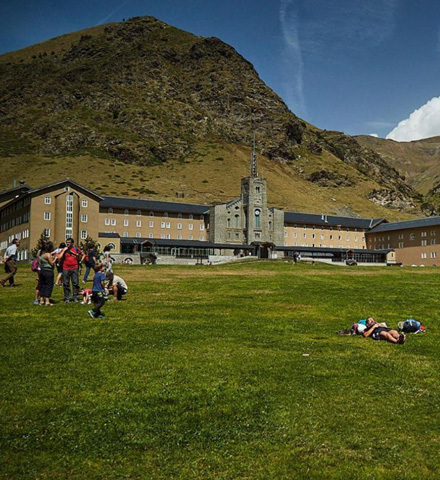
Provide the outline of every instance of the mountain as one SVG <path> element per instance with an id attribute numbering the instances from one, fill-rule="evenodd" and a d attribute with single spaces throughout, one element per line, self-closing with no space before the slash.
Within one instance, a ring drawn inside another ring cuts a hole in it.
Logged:
<path id="1" fill-rule="evenodd" d="M 388 163 L 406 177 L 407 183 L 411 185 L 419 191 L 424 194 L 440 183 L 440 137 L 434 137 L 416 141 L 406 142 L 397 142 L 393 140 L 383 139 L 370 136 L 355 136 L 356 140 L 362 145 L 373 150 L 377 153 Z"/>
<path id="2" fill-rule="evenodd" d="M 284 103 L 259 77 L 253 66 L 230 46 L 216 38 L 197 37 L 150 17 L 139 17 L 62 36 L 0 57 L 0 155 L 3 173 L 0 187 L 8 188 L 17 176 L 31 184 L 43 183 L 64 176 L 69 176 L 102 193 L 164 198 L 177 197 L 192 201 L 211 203 L 232 198 L 239 193 L 239 178 L 248 173 L 250 148 L 255 132 L 260 173 L 268 179 L 270 203 L 293 210 L 393 218 L 407 218 L 420 214 L 421 195 L 404 181 L 401 175 L 375 152 L 342 133 L 320 130 L 295 116 Z"/>

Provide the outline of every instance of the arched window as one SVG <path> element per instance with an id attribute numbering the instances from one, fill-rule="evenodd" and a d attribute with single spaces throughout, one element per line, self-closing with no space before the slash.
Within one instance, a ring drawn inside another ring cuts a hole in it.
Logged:
<path id="1" fill-rule="evenodd" d="M 163 217 L 166 218 L 168 217 L 168 213 L 166 212 L 164 212 Z"/>
<path id="2" fill-rule="evenodd" d="M 141 210 L 137 210 L 136 214 L 137 216 L 141 216 Z"/>
<path id="3" fill-rule="evenodd" d="M 129 215 L 129 210 L 127 209 L 124 210 L 124 215 Z"/>
<path id="4" fill-rule="evenodd" d="M 193 218 L 193 214 L 190 214 L 189 217 L 190 220 L 194 219 Z"/>
<path id="5" fill-rule="evenodd" d="M 239 216 L 237 213 L 234 218 L 235 222 L 234 226 L 236 227 L 234 228 L 238 228 L 239 226 Z"/>
<path id="6" fill-rule="evenodd" d="M 154 212 L 150 211 L 149 214 L 150 217 L 154 217 Z"/>
<path id="7" fill-rule="evenodd" d="M 178 213 L 178 218 L 181 219 L 182 218 L 182 214 L 180 213 Z"/>
<path id="8" fill-rule="evenodd" d="M 108 214 L 113 214 L 113 208 L 108 208 Z"/>
<path id="9" fill-rule="evenodd" d="M 231 219 L 229 218 L 227 218 L 227 227 L 230 228 L 231 226 Z"/>
<path id="10" fill-rule="evenodd" d="M 260 228 L 260 213 L 261 213 L 259 209 L 256 209 L 254 213 L 255 213 L 255 228 Z"/>

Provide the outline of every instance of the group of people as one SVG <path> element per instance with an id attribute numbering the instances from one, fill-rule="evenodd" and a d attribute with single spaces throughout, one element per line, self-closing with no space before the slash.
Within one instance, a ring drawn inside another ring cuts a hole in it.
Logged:
<path id="1" fill-rule="evenodd" d="M 51 241 L 42 242 L 40 249 L 32 264 L 32 268 L 37 274 L 37 286 L 35 292 L 34 305 L 53 306 L 52 295 L 54 286 L 63 286 L 63 299 L 64 303 L 79 302 L 82 295 L 83 303 L 94 303 L 93 308 L 87 312 L 94 318 L 105 318 L 101 310 L 109 294 L 113 296 L 112 300 L 119 301 L 128 291 L 128 286 L 122 277 L 114 274 L 113 267 L 114 258 L 110 254 L 111 246 L 107 245 L 98 257 L 94 245 L 90 245 L 86 252 L 75 246 L 73 238 L 69 238 L 55 249 Z M 15 275 L 17 271 L 17 251 L 21 241 L 15 238 L 5 252 L 3 259 L 6 275 L 0 282 L 3 287 L 8 283 L 12 287 L 16 286 L 15 281 Z M 90 272 L 94 270 L 92 289 L 80 289 L 79 280 L 81 269 L 83 262 L 86 268 L 82 281 L 87 283 Z M 55 281 L 55 268 L 58 274 Z"/>

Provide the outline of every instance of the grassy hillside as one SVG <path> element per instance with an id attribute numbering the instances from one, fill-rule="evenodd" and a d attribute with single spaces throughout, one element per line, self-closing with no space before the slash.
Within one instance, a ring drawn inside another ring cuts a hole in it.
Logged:
<path id="1" fill-rule="evenodd" d="M 438 273 L 435 269 L 346 268 L 278 262 L 261 262 L 217 267 L 114 267 L 130 285 L 126 301 L 105 304 L 106 320 L 90 320 L 83 305 L 63 305 L 60 290 L 55 291 L 53 308 L 32 306 L 35 275 L 22 265 L 17 276 L 18 288 L 1 290 L 0 333 L 3 342 L 0 367 L 2 377 L 0 442 L 1 450 L 0 477 L 5 479 L 56 478 L 91 479 L 95 478 L 204 479 L 323 479 L 438 479 L 440 475 L 438 460 L 440 419 Z M 428 334 L 410 336 L 405 345 L 393 345 L 359 337 L 337 337 L 335 332 L 370 314 L 392 326 L 411 315 L 425 323 Z"/>
<path id="2" fill-rule="evenodd" d="M 434 187 L 440 183 L 440 137 L 434 137 L 422 140 L 409 142 L 400 142 L 367 136 L 356 136 L 356 140 L 363 145 L 375 151 L 380 154 L 382 158 L 406 177 L 406 181 L 421 193 L 426 194 Z"/>

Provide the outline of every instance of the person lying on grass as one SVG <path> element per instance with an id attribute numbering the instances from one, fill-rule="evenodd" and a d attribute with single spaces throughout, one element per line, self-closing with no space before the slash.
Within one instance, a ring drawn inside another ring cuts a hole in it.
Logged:
<path id="1" fill-rule="evenodd" d="M 362 335 L 366 338 L 370 337 L 375 340 L 385 340 L 391 343 L 396 344 L 405 344 L 406 337 L 403 333 L 401 334 L 396 330 L 387 327 L 385 323 L 379 323 L 375 321 L 372 317 L 368 317 L 366 325 L 366 329 Z"/>

